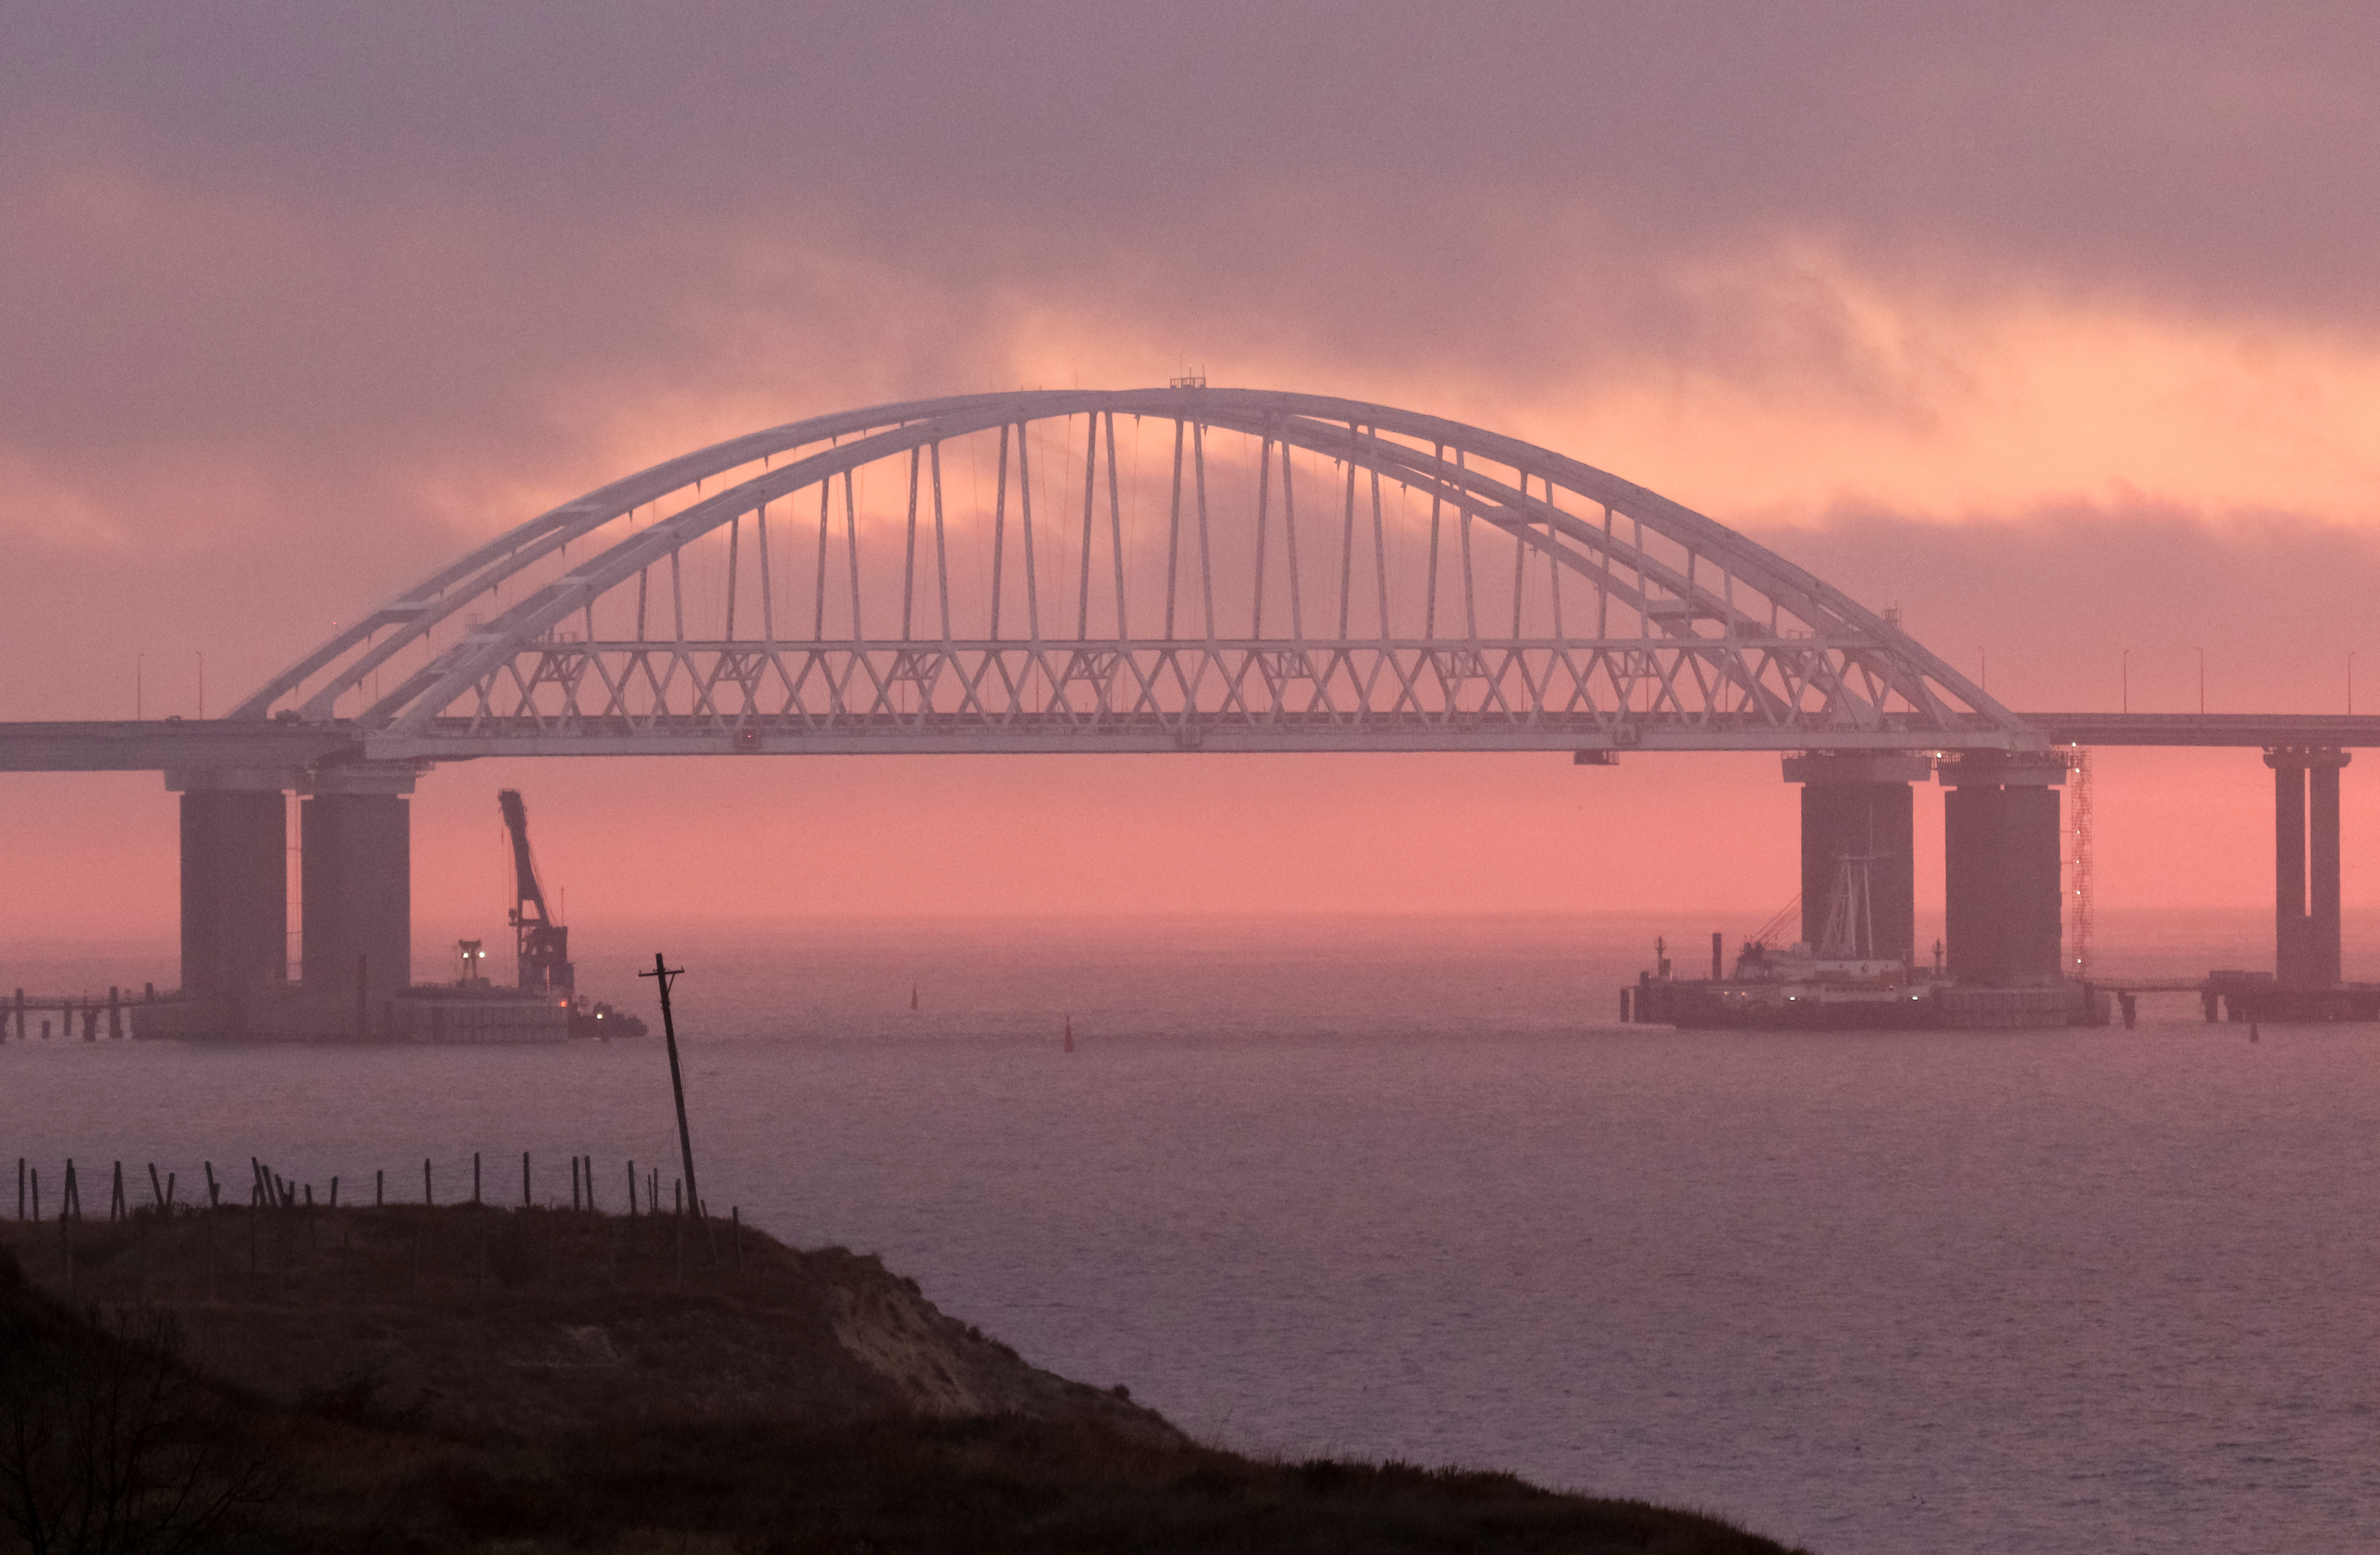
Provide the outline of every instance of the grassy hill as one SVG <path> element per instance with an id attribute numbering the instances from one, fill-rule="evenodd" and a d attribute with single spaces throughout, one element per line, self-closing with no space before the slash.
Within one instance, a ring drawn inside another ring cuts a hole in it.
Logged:
<path id="1" fill-rule="evenodd" d="M 1711 1520 L 1646 1505 L 1552 1494 L 1509 1476 L 1332 1462 L 1266 1463 L 1195 1442 L 1124 1394 L 1055 1378 L 926 1302 L 914 1283 L 844 1249 L 795 1250 L 746 1227 L 560 1210 L 395 1208 L 140 1212 L 127 1221 L 0 1225 L 0 1543 L 47 1550 L 577 1551 L 1440 1551 L 1493 1549 L 1754 1555 L 1781 1547 Z"/>

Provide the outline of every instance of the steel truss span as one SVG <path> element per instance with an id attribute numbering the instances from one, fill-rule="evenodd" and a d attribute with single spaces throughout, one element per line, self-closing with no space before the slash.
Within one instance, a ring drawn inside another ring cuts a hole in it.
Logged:
<path id="1" fill-rule="evenodd" d="M 500 754 L 1077 750 L 2032 748 L 2045 738 L 1897 627 L 1776 554 L 1668 499 L 1548 450 L 1471 427 L 1377 405 L 1294 394 L 1184 385 L 1165 389 L 989 394 L 880 407 L 762 431 L 665 462 L 537 516 L 420 582 L 304 658 L 235 709 L 233 719 L 343 727 L 375 759 L 421 761 Z"/>

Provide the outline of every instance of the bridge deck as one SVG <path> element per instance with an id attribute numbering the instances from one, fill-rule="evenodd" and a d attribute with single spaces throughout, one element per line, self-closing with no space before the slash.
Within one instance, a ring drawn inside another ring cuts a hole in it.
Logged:
<path id="1" fill-rule="evenodd" d="M 182 768 L 213 770 L 302 768 L 353 754 L 360 747 L 357 731 L 337 725 L 302 725 L 252 721 L 206 720 L 0 722 L 0 771 L 155 771 Z"/>
<path id="2" fill-rule="evenodd" d="M 1643 719 L 1614 724 L 1590 713 L 1514 720 L 1499 715 L 1371 715 L 1180 722 L 1151 716 L 1051 714 L 1017 718 L 996 727 L 941 717 L 844 716 L 822 724 L 785 719 L 582 720 L 540 730 L 479 731 L 467 720 L 443 720 L 427 735 L 393 736 L 344 723 L 309 723 L 242 720 L 0 722 L 0 771 L 295 770 L 356 760 L 440 762 L 492 756 L 968 753 L 1111 753 L 1172 751 L 1752 751 L 1945 749 L 1949 742 L 1891 728 L 1833 731 L 1769 727 L 1748 718 Z M 2380 715 L 2053 713 L 2024 714 L 2048 745 L 2164 747 L 2380 747 Z M 1985 747 L 2005 747 L 2004 734 L 1977 731 Z"/>
<path id="3" fill-rule="evenodd" d="M 2380 746 L 2380 715 L 2279 713 L 2187 714 L 2081 712 L 2029 712 L 2022 715 L 2028 723 L 2047 733 L 2053 744 L 2095 747 L 2201 747 L 2302 746 L 2340 748 Z"/>

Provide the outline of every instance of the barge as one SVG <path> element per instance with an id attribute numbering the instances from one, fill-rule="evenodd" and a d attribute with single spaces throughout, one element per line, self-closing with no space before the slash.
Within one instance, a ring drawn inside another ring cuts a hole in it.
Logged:
<path id="1" fill-rule="evenodd" d="M 1707 980 L 1674 978 L 1665 942 L 1656 941 L 1656 966 L 1621 991 L 1621 1020 L 1691 1028 L 1846 1030 L 2025 1028 L 2107 1023 L 2111 995 L 2059 978 L 2020 983 L 1977 984 L 1957 980 L 1942 971 L 1940 945 L 1930 970 L 1879 952 L 1870 906 L 1869 876 L 1873 856 L 1842 856 L 1820 940 L 1772 947 L 1766 936 L 1798 913 L 1797 902 L 1741 947 L 1731 976 L 1724 968 L 1724 937 L 1712 936 L 1711 974 Z"/>

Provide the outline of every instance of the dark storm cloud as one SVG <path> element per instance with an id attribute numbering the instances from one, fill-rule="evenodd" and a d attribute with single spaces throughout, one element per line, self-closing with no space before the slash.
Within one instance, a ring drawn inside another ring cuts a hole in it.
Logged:
<path id="1" fill-rule="evenodd" d="M 0 111 L 14 161 L 102 154 L 176 183 L 269 188 L 310 205 L 428 198 L 603 220 L 655 210 L 799 222 L 816 207 L 868 213 L 885 240 L 975 222 L 1048 258 L 1135 220 L 1165 237 L 1243 215 L 1249 189 L 1338 190 L 1342 259 L 1424 268 L 1444 241 L 1396 250 L 1489 192 L 1518 212 L 1600 213 L 1624 251 L 1722 243 L 1782 225 L 1942 263 L 1949 254 L 2082 286 L 2123 285 L 2223 306 L 2371 319 L 2366 264 L 2380 164 L 2380 13 L 2366 6 L 1453 5 L 347 6 L 16 6 Z M 942 262 L 964 270 L 968 246 L 946 240 Z M 1344 222 L 1348 194 L 1370 208 L 1365 221 Z"/>
<path id="2" fill-rule="evenodd" d="M 1758 402 L 1921 436 L 1971 395 L 1957 348 L 1878 341 L 1833 276 L 1793 259 L 1806 242 L 1922 300 L 2035 291 L 2293 323 L 2332 339 L 2372 322 L 2380 17 L 2350 6 L 1741 5 L 1361 6 L 36 5 L 0 4 L 0 528 L 55 547 L 13 630 L 93 608 L 60 583 L 92 538 L 156 559 L 237 542 L 314 546 L 331 527 L 402 570 L 643 461 L 767 420 L 909 395 L 1012 385 L 1095 345 L 1139 382 L 1203 362 L 1502 424 L 1508 409 L 1591 459 L 1605 452 L 1558 419 L 1584 384 L 1730 385 Z M 322 615 L 403 580 L 343 560 L 321 580 Z"/>

